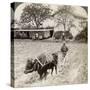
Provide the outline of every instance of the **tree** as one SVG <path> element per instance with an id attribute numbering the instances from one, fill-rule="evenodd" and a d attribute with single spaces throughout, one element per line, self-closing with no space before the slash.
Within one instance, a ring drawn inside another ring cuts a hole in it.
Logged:
<path id="1" fill-rule="evenodd" d="M 46 6 L 47 5 L 37 4 L 31 4 L 26 6 L 25 5 L 25 9 L 24 7 L 22 14 L 21 15 L 20 21 L 21 19 L 21 23 L 27 23 L 32 26 L 36 28 L 37 28 L 41 27 L 39 26 L 42 25 L 43 21 L 50 16 L 51 11 L 48 5 Z"/>
<path id="2" fill-rule="evenodd" d="M 75 40 L 80 41 L 82 41 L 87 42 L 88 40 L 88 26 L 85 26 L 87 27 L 83 29 L 75 38 Z"/>
<path id="3" fill-rule="evenodd" d="M 73 20 L 74 20 L 74 16 L 72 14 L 70 10 L 72 10 L 71 6 L 61 6 L 63 7 L 59 7 L 58 10 L 59 11 L 57 11 L 52 15 L 56 18 L 57 22 L 57 26 L 61 24 L 63 25 L 64 29 L 64 31 L 70 31 L 70 28 L 73 27 L 74 27 Z"/>
<path id="4" fill-rule="evenodd" d="M 52 15 L 55 19 L 57 23 L 57 26 L 62 25 L 63 25 L 63 30 L 64 28 L 63 35 L 63 39 L 61 40 L 65 40 L 67 38 L 66 35 L 67 30 L 69 33 L 71 29 L 69 28 L 74 27 L 76 27 L 73 22 L 74 22 L 75 18 L 72 12 L 72 7 L 71 6 L 67 6 L 65 5 L 57 8 L 59 9 Z"/>

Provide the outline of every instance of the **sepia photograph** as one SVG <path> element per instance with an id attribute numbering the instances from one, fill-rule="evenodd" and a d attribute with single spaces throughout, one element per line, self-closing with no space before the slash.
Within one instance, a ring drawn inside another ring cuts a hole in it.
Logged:
<path id="1" fill-rule="evenodd" d="M 66 85 L 83 84 L 87 84 L 88 82 L 88 8 L 87 6 L 69 5 L 60 5 L 44 3 L 39 3 L 19 2 L 14 2 L 12 3 L 11 4 L 11 86 L 14 87 L 32 87 L 49 86 Z"/>

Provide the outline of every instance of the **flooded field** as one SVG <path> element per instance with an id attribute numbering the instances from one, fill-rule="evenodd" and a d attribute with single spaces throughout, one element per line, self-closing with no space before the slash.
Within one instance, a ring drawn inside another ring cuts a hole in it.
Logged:
<path id="1" fill-rule="evenodd" d="M 74 42 L 67 43 L 67 45 L 69 49 L 68 53 L 66 57 L 66 63 L 65 61 L 64 66 L 63 68 L 60 67 L 61 59 L 62 57 L 60 53 L 59 57 L 58 62 L 59 60 L 58 67 L 58 73 L 53 73 L 53 75 L 50 74 L 48 75 L 46 80 L 44 79 L 40 81 L 39 78 L 39 76 L 37 72 L 30 73 L 28 74 L 24 74 L 25 64 L 26 66 L 27 59 L 33 57 L 31 58 L 36 57 L 42 53 L 50 53 L 58 51 L 60 51 L 61 45 L 62 47 L 62 42 L 46 42 L 36 41 L 26 40 L 22 40 L 18 39 L 20 40 L 15 40 L 14 45 L 14 63 L 15 79 L 14 77 L 15 81 L 15 87 L 23 87 L 38 86 L 55 85 L 59 85 L 74 84 L 78 84 L 87 83 L 88 81 L 88 48 L 87 44 L 83 43 L 72 43 Z M 62 69 L 62 72 L 61 70 Z"/>

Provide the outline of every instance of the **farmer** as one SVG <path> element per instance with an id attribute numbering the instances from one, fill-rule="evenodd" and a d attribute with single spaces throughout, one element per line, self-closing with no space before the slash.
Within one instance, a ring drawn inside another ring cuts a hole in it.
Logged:
<path id="1" fill-rule="evenodd" d="M 61 48 L 61 50 L 63 58 L 65 58 L 66 54 L 67 54 L 68 48 L 65 43 L 66 42 L 64 42 Z"/>
<path id="2" fill-rule="evenodd" d="M 59 70 L 60 72 L 63 71 L 66 60 L 66 58 L 65 57 L 68 51 L 68 47 L 66 46 L 65 42 L 64 42 L 61 48 L 62 58 L 60 64 L 60 69 Z"/>

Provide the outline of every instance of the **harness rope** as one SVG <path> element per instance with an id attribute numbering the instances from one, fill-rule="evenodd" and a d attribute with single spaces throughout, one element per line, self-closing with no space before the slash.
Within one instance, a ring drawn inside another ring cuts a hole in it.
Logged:
<path id="1" fill-rule="evenodd" d="M 44 66 L 36 56 L 36 59 L 42 67 Z"/>

